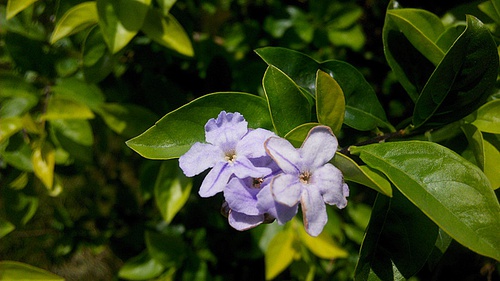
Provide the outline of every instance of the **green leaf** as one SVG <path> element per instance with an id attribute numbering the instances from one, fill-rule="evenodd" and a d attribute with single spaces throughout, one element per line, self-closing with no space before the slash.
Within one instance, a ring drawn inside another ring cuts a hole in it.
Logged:
<path id="1" fill-rule="evenodd" d="M 435 68 L 435 65 L 424 56 L 409 40 L 394 21 L 390 13 L 400 6 L 396 1 L 391 0 L 388 6 L 383 29 L 382 36 L 385 56 L 388 63 L 399 81 L 413 101 L 416 101 L 425 84 Z"/>
<path id="2" fill-rule="evenodd" d="M 99 20 L 95 1 L 91 1 L 89 2 L 84 2 L 74 6 L 67 11 L 66 12 L 57 23 L 51 36 L 49 41 L 51 45 L 63 38 L 79 32 L 93 25 L 98 23 Z"/>
<path id="3" fill-rule="evenodd" d="M 119 51 L 129 43 L 142 27 L 150 6 L 151 0 L 97 0 L 97 10 L 99 18 L 99 26 L 100 26 L 105 40 L 110 50 L 113 54 Z"/>
<path id="4" fill-rule="evenodd" d="M 52 96 L 48 103 L 46 112 L 41 116 L 42 120 L 68 119 L 91 119 L 95 117 L 93 113 L 88 106 L 82 103 L 78 102 L 66 97 L 60 97 L 57 95 Z"/>
<path id="5" fill-rule="evenodd" d="M 22 129 L 23 125 L 22 119 L 18 117 L 11 117 L 9 118 L 0 118 L 0 143 L 6 140 L 13 135 Z"/>
<path id="6" fill-rule="evenodd" d="M 32 151 L 30 146 L 25 142 L 23 138 L 20 134 L 16 134 L 9 138 L 7 147 L 0 152 L 0 154 L 5 162 L 14 167 L 22 171 L 33 172 L 33 165 L 31 159 Z"/>
<path id="7" fill-rule="evenodd" d="M 330 42 L 336 46 L 344 46 L 349 47 L 356 51 L 361 51 L 362 47 L 365 45 L 366 39 L 363 28 L 359 23 L 350 28 L 344 30 L 332 29 L 328 30 L 328 38 Z"/>
<path id="8" fill-rule="evenodd" d="M 151 257 L 147 251 L 145 251 L 140 254 L 126 261 L 120 269 L 118 273 L 118 277 L 128 280 L 145 280 L 154 278 L 159 276 L 165 269 L 163 265 L 156 260 Z"/>
<path id="9" fill-rule="evenodd" d="M 345 180 L 355 182 L 364 185 L 373 189 L 387 196 L 392 197 L 392 189 L 390 183 L 385 176 L 381 175 L 375 170 L 374 170 L 368 166 L 360 166 L 353 160 L 347 156 L 341 153 L 337 152 L 335 156 L 332 160 L 332 164 L 342 171 Z"/>
<path id="10" fill-rule="evenodd" d="M 3 104 L 0 108 L 0 117 L 9 117 L 20 116 L 28 111 L 38 103 L 39 98 L 37 89 L 31 84 L 19 76 L 6 73 L 2 73 L 0 76 L 0 102 Z"/>
<path id="11" fill-rule="evenodd" d="M 6 14 L 6 19 L 8 20 L 12 18 L 17 14 L 30 6 L 38 0 L 9 0 L 7 1 Z"/>
<path id="12" fill-rule="evenodd" d="M 318 69 L 316 80 L 316 112 L 319 123 L 329 126 L 335 134 L 338 134 L 344 121 L 345 109 L 345 101 L 343 92 L 338 83 L 328 74 Z"/>
<path id="13" fill-rule="evenodd" d="M 11 232 L 15 229 L 15 225 L 14 225 L 8 221 L 4 219 L 0 218 L 0 239 L 2 238 Z"/>
<path id="14" fill-rule="evenodd" d="M 300 240 L 313 254 L 321 258 L 326 259 L 332 259 L 345 258 L 348 256 L 348 252 L 340 247 L 333 239 L 328 232 L 324 231 L 317 236 L 318 237 L 313 237 L 306 233 L 305 228 L 300 226 L 296 228 Z"/>
<path id="15" fill-rule="evenodd" d="M 155 183 L 154 190 L 156 204 L 160 211 L 164 220 L 168 223 L 170 223 L 176 214 L 180 211 L 187 201 L 191 192 L 192 184 L 192 180 L 184 176 L 182 172 L 179 168 L 177 160 L 173 160 L 169 161 L 164 161 L 161 166 Z"/>
<path id="16" fill-rule="evenodd" d="M 287 228 L 277 233 L 270 242 L 265 252 L 265 276 L 266 280 L 270 280 L 276 277 L 280 273 L 286 269 L 292 262 L 295 256 L 299 256 L 300 251 L 297 239 L 293 232 L 292 228 Z"/>
<path id="17" fill-rule="evenodd" d="M 479 10 L 480 10 L 488 16 L 496 22 L 494 23 L 500 24 L 500 15 L 495 7 L 496 6 L 500 6 L 499 4 L 494 4 L 495 2 L 498 3 L 498 1 L 487 1 L 480 3 L 478 6 Z"/>
<path id="18" fill-rule="evenodd" d="M 150 256 L 166 268 L 179 266 L 186 257 L 187 253 L 187 246 L 180 234 L 172 232 L 164 233 L 159 233 L 150 231 L 146 231 L 145 235 L 145 239 L 148 252 Z"/>
<path id="19" fill-rule="evenodd" d="M 150 9 L 142 27 L 142 31 L 150 38 L 156 42 L 185 56 L 191 57 L 195 54 L 189 37 L 184 29 L 171 13 L 163 16 L 161 12 L 157 10 Z"/>
<path id="20" fill-rule="evenodd" d="M 263 87 L 269 106 L 274 127 L 279 136 L 283 136 L 297 126 L 311 121 L 311 108 L 308 101 L 294 82 L 284 73 L 274 66 L 270 65 L 265 72 L 263 80 Z"/>
<path id="21" fill-rule="evenodd" d="M 128 138 L 132 137 L 144 131 L 157 120 L 156 114 L 143 107 L 131 104 L 106 103 L 101 105 L 97 112 L 104 120 L 107 125 L 115 132 Z"/>
<path id="22" fill-rule="evenodd" d="M 96 85 L 87 83 L 78 79 L 74 78 L 64 78 L 59 80 L 58 79 L 56 86 L 52 87 L 52 91 L 58 96 L 62 98 L 68 98 L 80 103 L 87 105 L 91 110 L 97 110 L 104 103 L 105 99 L 104 95 Z"/>
<path id="23" fill-rule="evenodd" d="M 6 219 L 17 227 L 26 225 L 29 221 L 35 214 L 39 204 L 39 198 L 33 194 L 32 187 L 30 191 L 26 187 L 21 190 L 15 190 L 11 188 L 2 188 L 1 193 L 3 202 L 7 202 L 9 203 L 4 205 L 6 215 Z"/>
<path id="24" fill-rule="evenodd" d="M 496 80 L 499 64 L 499 59 L 496 45 L 488 29 L 478 19 L 469 15 L 467 19 L 467 28 L 452 46 L 427 82 L 415 105 L 413 120 L 413 124 L 417 127 L 427 124 L 427 126 L 437 126 L 453 122 L 466 116 L 481 106 L 486 100 Z"/>
<path id="25" fill-rule="evenodd" d="M 263 98 L 254 95 L 243 93 L 227 92 L 225 93 L 215 93 L 203 96 L 169 113 L 160 119 L 156 124 L 140 135 L 126 142 L 128 146 L 141 155 L 146 158 L 153 159 L 166 159 L 177 158 L 187 152 L 192 145 L 197 142 L 205 142 L 205 137 L 204 126 L 209 119 L 217 117 L 220 112 L 224 110 L 228 112 L 238 112 L 242 114 L 249 123 L 249 128 L 264 128 L 268 129 L 272 128 L 269 112 L 266 102 Z"/>
<path id="26" fill-rule="evenodd" d="M 374 275 L 380 280 L 388 281 L 396 280 L 397 275 L 402 274 L 406 280 L 418 272 L 425 263 L 433 249 L 438 236 L 438 227 L 415 206 L 399 192 L 395 190 L 392 199 L 379 194 L 374 204 L 371 218 L 360 252 L 360 257 L 355 272 L 355 280 L 374 280 L 368 276 Z"/>
<path id="27" fill-rule="evenodd" d="M 52 146 L 47 142 L 38 145 L 33 149 L 33 153 L 31 158 L 33 165 L 35 175 L 39 178 L 48 190 L 51 190 L 53 187 L 54 178 L 55 156 L 55 152 Z"/>
<path id="28" fill-rule="evenodd" d="M 285 138 L 289 141 L 296 147 L 300 147 L 307 136 L 309 132 L 312 128 L 322 124 L 316 123 L 306 123 L 301 125 L 300 125 L 293 129 L 285 135 Z"/>
<path id="29" fill-rule="evenodd" d="M 403 194 L 441 228 L 457 241 L 463 245 L 480 254 L 500 260 L 500 206 L 487 178 L 480 169 L 447 148 L 434 143 L 414 141 L 406 142 L 392 142 L 375 144 L 359 147 L 351 147 L 351 153 L 359 154 L 362 160 L 370 166 L 384 173 Z"/>
<path id="30" fill-rule="evenodd" d="M 27 264 L 19 262 L 13 261 L 0 261 L 0 280 L 32 280 L 55 281 L 64 281 L 64 278 L 58 276 L 50 272 Z"/>
<path id="31" fill-rule="evenodd" d="M 85 79 L 88 83 L 95 83 L 99 82 L 108 76 L 114 69 L 120 53 L 112 55 L 106 45 L 100 28 L 93 28 L 86 37 L 83 46 L 83 71 Z"/>
<path id="32" fill-rule="evenodd" d="M 445 29 L 441 19 L 434 14 L 425 10 L 417 9 L 393 9 L 387 11 L 387 20 L 393 22 L 415 48 L 421 53 L 431 62 L 435 65 L 438 65 L 444 56 L 444 52 L 436 43 L 441 34 L 445 31 Z"/>
<path id="33" fill-rule="evenodd" d="M 355 129 L 363 131 L 375 129 L 377 127 L 384 127 L 389 129 L 395 131 L 394 127 L 388 122 L 384 109 L 378 100 L 375 92 L 368 82 L 364 78 L 362 74 L 355 68 L 349 64 L 341 61 L 331 60 L 320 63 L 320 66 L 322 70 L 330 74 L 340 86 L 344 94 L 346 106 L 344 121 L 345 124 Z"/>
<path id="34" fill-rule="evenodd" d="M 74 119 L 59 119 L 50 121 L 50 126 L 56 131 L 60 134 L 65 136 L 76 143 L 86 146 L 91 146 L 94 142 L 94 137 L 93 133 L 92 128 L 88 120 Z"/>
<path id="35" fill-rule="evenodd" d="M 475 126 L 481 131 L 487 133 L 500 134 L 500 100 L 494 100 L 485 104 L 478 109 L 475 118 L 475 120 L 471 123 Z"/>

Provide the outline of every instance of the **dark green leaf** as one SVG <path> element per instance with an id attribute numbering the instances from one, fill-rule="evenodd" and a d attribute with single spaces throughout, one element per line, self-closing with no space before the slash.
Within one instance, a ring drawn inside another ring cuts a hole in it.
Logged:
<path id="1" fill-rule="evenodd" d="M 228 112 L 240 112 L 248 122 L 250 128 L 263 128 L 270 129 L 272 126 L 266 101 L 262 98 L 254 95 L 243 93 L 225 92 L 227 93 L 215 93 L 203 96 L 169 113 L 163 117 L 152 127 L 140 135 L 128 141 L 127 145 L 145 158 L 156 159 L 166 159 L 177 158 L 184 154 L 195 142 L 204 142 L 205 138 L 204 127 L 207 121 L 212 118 L 216 118 L 220 112 L 224 110 Z"/>
<path id="2" fill-rule="evenodd" d="M 112 72 L 117 62 L 120 52 L 114 55 L 110 53 L 103 38 L 100 28 L 93 28 L 89 33 L 85 39 L 83 47 L 83 72 L 86 81 L 90 83 L 96 83 L 102 80 Z"/>
<path id="3" fill-rule="evenodd" d="M 499 64 L 498 51 L 489 30 L 479 20 L 472 16 L 467 16 L 467 28 L 452 46 L 427 82 L 418 99 L 414 109 L 413 122 L 416 127 L 424 125 L 431 126 L 437 126 L 453 122 L 466 116 L 481 106 L 486 100 L 496 80 Z"/>
<path id="4" fill-rule="evenodd" d="M 39 204 L 39 198 L 33 194 L 31 190 L 26 190 L 27 188 L 22 189 L 24 190 L 15 190 L 11 188 L 2 188 L 1 193 L 4 206 L 6 213 L 6 219 L 16 226 L 22 226 L 26 224 L 35 214 Z"/>
<path id="5" fill-rule="evenodd" d="M 85 82 L 75 78 L 63 78 L 57 82 L 56 86 L 52 87 L 52 91 L 58 96 L 68 98 L 80 103 L 87 105 L 91 110 L 97 110 L 104 102 L 105 98 L 103 94 L 97 86 L 93 84 L 89 84 Z"/>
<path id="6" fill-rule="evenodd" d="M 146 231 L 145 236 L 146 244 L 149 255 L 158 262 L 166 268 L 179 266 L 186 257 L 187 253 L 187 246 L 183 239 L 181 235 L 174 232 L 164 233 L 159 233 L 150 231 Z"/>
<path id="7" fill-rule="evenodd" d="M 60 119 L 50 121 L 50 125 L 54 130 L 70 139 L 75 142 L 82 145 L 87 146 L 91 146 L 94 142 L 94 137 L 90 123 L 86 120 L 78 119 Z"/>
<path id="8" fill-rule="evenodd" d="M 104 120 L 107 125 L 115 132 L 128 138 L 135 136 L 145 130 L 157 120 L 157 115 L 145 108 L 137 105 L 131 104 L 105 103 L 96 111 Z"/>
<path id="9" fill-rule="evenodd" d="M 416 274 L 425 263 L 429 255 L 433 250 L 438 234 L 438 227 L 415 206 L 399 192 L 395 191 L 392 198 L 385 197 L 379 194 L 374 204 L 371 219 L 360 252 L 360 257 L 356 268 L 355 275 L 355 280 L 369 280 L 368 276 L 373 273 L 381 280 L 385 281 L 394 280 L 397 274 L 393 269 L 393 264 L 401 274 L 407 279 Z"/>
<path id="10" fill-rule="evenodd" d="M 0 239 L 7 235 L 7 234 L 11 232 L 15 229 L 15 225 L 14 225 L 8 221 L 4 219 L 0 218 Z"/>
<path id="11" fill-rule="evenodd" d="M 311 108 L 309 102 L 294 82 L 284 73 L 270 64 L 264 75 L 263 82 L 263 87 L 269 104 L 269 108 L 274 127 L 279 135 L 283 136 L 297 126 L 311 121 Z"/>
<path id="12" fill-rule="evenodd" d="M 486 176 L 479 168 L 450 150 L 435 143 L 416 141 L 407 142 L 390 142 L 357 147 L 351 147 L 351 153 L 360 154 L 361 159 L 371 167 L 383 172 L 403 194 L 441 228 L 457 241 L 477 253 L 500 260 L 500 205 Z"/>
<path id="13" fill-rule="evenodd" d="M 128 280 L 145 280 L 154 278 L 159 276 L 165 269 L 163 265 L 156 260 L 151 257 L 147 251 L 145 251 L 140 254 L 126 261 L 119 271 L 118 274 L 119 277 Z"/>

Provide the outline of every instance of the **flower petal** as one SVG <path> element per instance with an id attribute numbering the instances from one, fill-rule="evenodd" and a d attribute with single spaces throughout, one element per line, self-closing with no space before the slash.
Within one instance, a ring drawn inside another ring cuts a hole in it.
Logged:
<path id="1" fill-rule="evenodd" d="M 304 159 L 304 163 L 308 168 L 312 170 L 317 168 L 323 165 L 328 162 L 334 157 L 338 144 L 337 138 L 333 134 L 330 128 L 326 126 L 316 126 L 310 130 L 308 135 L 299 151 L 300 151 L 300 156 Z"/>
<path id="2" fill-rule="evenodd" d="M 255 167 L 251 161 L 247 158 L 243 156 L 238 155 L 235 161 L 232 165 L 232 170 L 236 177 L 241 178 L 241 179 L 249 177 L 258 178 L 264 177 L 272 173 L 272 172 L 271 168 L 265 167 Z"/>
<path id="3" fill-rule="evenodd" d="M 264 222 L 264 215 L 260 215 L 252 216 L 237 212 L 233 210 L 231 210 L 228 217 L 228 221 L 231 226 L 237 230 L 242 231 L 255 227 L 263 222 Z"/>
<path id="4" fill-rule="evenodd" d="M 210 197 L 222 191 L 227 184 L 232 173 L 231 169 L 228 168 L 228 164 L 223 162 L 218 162 L 207 175 L 203 181 L 200 188 L 199 193 L 200 197 Z"/>
<path id="5" fill-rule="evenodd" d="M 226 113 L 225 111 L 221 111 L 216 119 L 211 119 L 206 123 L 205 128 L 205 137 L 207 142 L 220 147 L 225 146 L 226 148 L 235 149 L 237 142 L 247 133 L 248 129 L 248 124 L 240 113 L 237 112 L 233 113 Z"/>
<path id="6" fill-rule="evenodd" d="M 281 204 L 275 201 L 272 195 L 272 193 L 269 185 L 265 185 L 257 195 L 257 207 L 261 213 L 266 213 L 275 218 L 279 224 L 283 224 L 289 221 L 297 214 L 298 208 L 298 203 L 291 207 Z"/>
<path id="7" fill-rule="evenodd" d="M 323 196 L 324 202 L 330 205 L 337 205 L 337 207 L 342 208 L 346 206 L 347 202 L 346 198 L 349 194 L 349 190 L 346 184 L 344 183 L 343 176 L 340 170 L 331 164 L 328 163 L 316 170 L 314 172 L 312 176 L 312 185 L 319 190 L 320 194 Z"/>
<path id="8" fill-rule="evenodd" d="M 260 190 L 256 188 L 252 188 L 248 186 L 247 180 L 243 180 L 236 178 L 232 178 L 229 182 L 224 190 L 224 196 L 227 203 L 230 209 L 234 211 L 248 215 L 258 215 L 262 214 L 257 207 L 257 194 Z M 249 181 L 254 180 L 250 178 Z"/>
<path id="9" fill-rule="evenodd" d="M 209 168 L 213 167 L 216 163 L 220 161 L 224 161 L 224 153 L 219 147 L 209 144 L 195 143 L 186 153 L 179 158 L 179 165 L 182 170 L 186 176 L 191 177 L 200 173 Z"/>
<path id="10" fill-rule="evenodd" d="M 322 231 L 328 219 L 324 202 L 319 190 L 310 185 L 305 188 L 305 189 L 301 197 L 301 206 L 303 214 L 303 220 L 305 229 L 308 234 L 312 236 L 318 236 Z"/>
<path id="11" fill-rule="evenodd" d="M 238 143 L 236 147 L 236 153 L 239 155 L 243 155 L 249 158 L 255 158 L 265 156 L 267 155 L 265 150 L 264 143 L 268 138 L 272 136 L 277 136 L 273 133 L 274 132 L 259 128 L 254 130 L 250 130 Z"/>
<path id="12" fill-rule="evenodd" d="M 297 204 L 300 199 L 303 188 L 302 184 L 299 181 L 297 176 L 293 175 L 286 174 L 282 174 L 277 176 L 272 180 L 270 184 L 271 190 L 273 197 L 277 202 L 291 207 Z"/>
<path id="13" fill-rule="evenodd" d="M 285 139 L 277 137 L 270 137 L 264 144 L 267 154 L 273 158 L 274 160 L 283 171 L 288 174 L 296 174 L 300 173 L 299 167 L 301 162 L 300 156 L 298 151 L 293 146 L 290 142 Z"/>

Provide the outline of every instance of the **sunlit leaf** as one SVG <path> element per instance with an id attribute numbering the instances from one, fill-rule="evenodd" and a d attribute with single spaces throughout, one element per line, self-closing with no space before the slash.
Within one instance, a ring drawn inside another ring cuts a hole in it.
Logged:
<path id="1" fill-rule="evenodd" d="M 156 10 L 150 9 L 142 27 L 142 31 L 149 37 L 156 42 L 181 54 L 190 57 L 194 55 L 194 51 L 189 37 L 184 29 L 171 13 L 163 16 L 161 12 Z"/>
<path id="2" fill-rule="evenodd" d="M 177 158 L 187 152 L 192 145 L 197 142 L 205 142 L 205 136 L 204 127 L 207 121 L 212 118 L 216 118 L 220 112 L 224 110 L 228 112 L 238 112 L 242 114 L 249 123 L 249 128 L 263 128 L 270 129 L 272 126 L 266 101 L 260 97 L 254 95 L 243 93 L 225 92 L 227 93 L 215 93 L 203 96 L 169 113 L 160 119 L 156 124 L 140 135 L 128 141 L 127 145 L 145 158 L 156 159 L 166 159 Z"/>
<path id="3" fill-rule="evenodd" d="M 6 140 L 11 136 L 22 129 L 22 119 L 18 117 L 12 117 L 8 118 L 0 118 L 0 143 Z"/>
<path id="4" fill-rule="evenodd" d="M 2 238 L 11 232 L 15 229 L 15 225 L 14 225 L 8 221 L 4 219 L 0 218 L 0 239 Z M 0 275 L 1 277 L 1 273 Z"/>
<path id="5" fill-rule="evenodd" d="M 332 259 L 345 258 L 348 256 L 348 252 L 339 246 L 328 233 L 324 231 L 316 237 L 313 237 L 306 233 L 304 227 L 297 227 L 298 236 L 300 240 L 312 253 L 321 258 L 326 259 Z"/>
<path id="6" fill-rule="evenodd" d="M 7 2 L 6 15 L 6 19 L 8 20 L 12 18 L 17 14 L 30 6 L 38 0 L 8 0 Z"/>
<path id="7" fill-rule="evenodd" d="M 56 281 L 64 281 L 64 278 L 58 276 L 48 271 L 23 263 L 15 261 L 0 261 L 0 280 L 33 280 Z"/>
<path id="8" fill-rule="evenodd" d="M 299 255 L 300 248 L 298 248 L 297 239 L 292 229 L 293 228 L 287 228 L 277 233 L 274 237 L 269 244 L 265 252 L 265 276 L 266 280 L 270 280 L 274 278 L 291 264 L 295 256 Z"/>
<path id="9" fill-rule="evenodd" d="M 31 158 L 32 160 L 35 175 L 40 179 L 47 189 L 52 189 L 54 180 L 55 155 L 55 152 L 52 146 L 49 143 L 45 142 L 39 145 L 34 148 L 33 153 Z"/>
<path id="10" fill-rule="evenodd" d="M 150 6 L 151 0 L 97 0 L 97 10 L 99 18 L 99 26 L 100 26 L 105 40 L 112 54 L 119 51 L 129 43 L 142 27 Z"/>
<path id="11" fill-rule="evenodd" d="M 380 174 L 375 170 L 369 167 L 364 165 L 360 166 L 354 161 L 346 155 L 337 152 L 335 156 L 331 162 L 338 168 L 342 171 L 345 180 L 355 182 L 364 185 L 373 189 L 387 196 L 392 197 L 392 190 L 391 185 L 387 178 Z"/>
<path id="12" fill-rule="evenodd" d="M 488 179 L 480 169 L 455 153 L 444 147 L 435 143 L 416 141 L 390 142 L 357 147 L 351 147 L 351 153 L 358 154 L 365 163 L 385 174 L 403 194 L 441 228 L 457 241 L 463 245 L 480 254 L 500 260 L 500 206 Z"/>
<path id="13" fill-rule="evenodd" d="M 345 101 L 343 91 L 335 80 L 328 74 L 318 69 L 316 80 L 316 112 L 319 123 L 329 126 L 336 135 L 339 132 L 344 120 L 345 110 Z"/>
<path id="14" fill-rule="evenodd" d="M 105 99 L 104 95 L 96 85 L 87 83 L 78 79 L 74 78 L 65 78 L 58 80 L 56 85 L 52 87 L 52 91 L 57 95 L 62 98 L 68 98 L 80 103 L 87 105 L 90 109 L 95 110 L 97 109 L 104 103 Z"/>
<path id="15" fill-rule="evenodd" d="M 107 125 L 115 132 L 126 137 L 133 137 L 142 132 L 152 125 L 158 119 L 156 114 L 145 108 L 137 105 L 131 104 L 105 103 L 96 111 L 104 120 Z"/>
<path id="16" fill-rule="evenodd" d="M 29 146 L 19 134 L 9 137 L 8 144 L 2 152 L 0 149 L 0 154 L 4 162 L 22 171 L 33 172 L 33 164 L 31 159 L 32 151 L 31 147 Z"/>
<path id="17" fill-rule="evenodd" d="M 424 125 L 431 126 L 436 126 L 453 122 L 466 116 L 481 106 L 489 95 L 497 76 L 499 61 L 496 45 L 488 29 L 479 20 L 472 16 L 467 16 L 467 28 L 452 46 L 427 82 L 416 103 L 413 118 L 413 124 L 417 127 Z"/>
<path id="18" fill-rule="evenodd" d="M 154 278 L 159 276 L 165 269 L 163 265 L 149 255 L 148 251 L 145 251 L 140 254 L 126 261 L 120 269 L 118 273 L 118 277 L 128 280 L 145 280 Z"/>
<path id="19" fill-rule="evenodd" d="M 373 280 L 369 276 L 374 275 L 380 280 L 387 281 L 398 280 L 397 275 L 401 274 L 407 279 L 411 277 L 418 272 L 425 263 L 427 258 L 434 248 L 435 242 L 438 236 L 438 227 L 415 206 L 398 191 L 395 191 L 392 198 L 386 197 L 379 194 L 373 207 L 372 216 L 360 252 L 360 257 L 355 272 L 355 280 Z"/>
<path id="20" fill-rule="evenodd" d="M 52 44 L 63 38 L 79 32 L 93 25 L 98 23 L 99 20 L 95 1 L 91 1 L 89 2 L 84 2 L 74 6 L 67 11 L 57 22 L 49 41 Z"/>
<path id="21" fill-rule="evenodd" d="M 183 207 L 189 197 L 192 186 L 192 180 L 184 176 L 178 165 L 178 161 L 174 160 L 163 162 L 157 176 L 154 189 L 155 199 L 157 207 L 159 208 L 164 220 L 168 223 L 170 223 L 174 217 Z"/>
<path id="22" fill-rule="evenodd" d="M 478 109 L 476 114 L 475 119 L 472 123 L 474 125 L 478 128 L 483 132 L 496 134 L 500 134 L 500 100 L 494 100 L 485 104 Z"/>
<path id="23" fill-rule="evenodd" d="M 311 108 L 306 98 L 299 89 L 297 85 L 284 73 L 272 65 L 269 66 L 264 75 L 263 81 L 263 85 L 274 126 L 278 134 L 282 136 L 289 132 L 297 126 L 311 121 Z"/>
<path id="24" fill-rule="evenodd" d="M 41 116 L 42 120 L 68 119 L 90 119 L 95 117 L 93 113 L 88 106 L 84 104 L 65 97 L 55 96 L 50 99 L 48 103 L 46 112 Z"/>
<path id="25" fill-rule="evenodd" d="M 88 120 L 74 119 L 59 119 L 50 121 L 50 125 L 57 131 L 61 134 L 65 136 L 75 142 L 85 146 L 91 146 L 94 142 L 94 138 L 92 128 Z"/>
<path id="26" fill-rule="evenodd" d="M 500 9 L 500 3 L 497 1 L 492 1 L 488 0 L 483 2 L 478 5 L 478 8 L 492 19 L 498 24 L 500 24 L 500 13 L 499 15 L 500 10 L 499 10 L 497 10 L 497 6 Z"/>

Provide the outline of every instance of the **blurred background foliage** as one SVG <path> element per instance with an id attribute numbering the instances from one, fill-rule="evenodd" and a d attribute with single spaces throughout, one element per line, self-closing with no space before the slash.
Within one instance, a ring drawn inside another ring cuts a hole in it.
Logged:
<path id="1" fill-rule="evenodd" d="M 264 278 L 264 250 L 270 242 L 264 239 L 280 229 L 275 224 L 241 233 L 231 229 L 219 212 L 221 198 L 200 199 L 196 193 L 200 178 L 195 178 L 192 192 L 183 208 L 167 223 L 157 187 L 172 179 L 161 179 L 160 170 L 175 171 L 176 161 L 161 162 L 143 159 L 126 147 L 125 141 L 149 128 L 160 116 L 204 94 L 220 91 L 238 91 L 262 94 L 261 78 L 267 66 L 252 50 L 266 46 L 278 46 L 300 51 L 319 61 L 334 59 L 347 61 L 361 71 L 374 88 L 393 125 L 411 116 L 412 103 L 390 72 L 382 50 L 382 30 L 387 2 L 370 0 L 314 1 L 238 0 L 136 1 L 150 5 L 147 19 L 174 17 L 189 40 L 179 46 L 147 28 L 139 29 L 120 47 L 112 44 L 101 16 L 98 26 L 92 14 L 82 17 L 78 29 L 55 40 L 53 35 L 58 23 L 68 11 L 83 1 L 0 1 L 0 238 L 0 259 L 20 261 L 55 273 L 69 280 L 119 280 L 118 273 L 125 279 L 171 278 L 186 280 L 260 280 Z M 318 278 L 326 280 L 351 280 L 358 253 L 375 195 L 374 191 L 351 184 L 351 198 L 347 209 L 336 213 L 330 208 L 327 229 L 348 254 L 343 260 L 323 259 L 300 247 L 301 258 L 294 261 L 289 269 L 277 276 L 278 280 Z M 441 280 L 441 276 L 457 280 L 476 280 L 491 271 L 480 257 L 457 245 L 453 245 L 439 265 L 427 265 L 416 278 L 420 280 Z M 447 11 L 467 2 L 467 10 L 488 21 L 477 9 L 478 2 L 460 1 L 451 2 L 399 1 L 404 6 L 426 9 L 444 18 L 453 16 Z M 350 134 L 350 128 L 343 128 L 339 144 L 358 142 L 373 136 L 372 132 Z M 99 1 L 96 6 L 115 7 L 128 1 Z M 142 7 L 122 12 L 127 16 L 140 15 Z M 148 276 L 137 274 L 138 265 L 147 267 Z M 171 241 L 174 248 L 162 249 L 165 241 Z M 165 257 L 162 253 L 184 253 Z M 159 261 L 151 259 L 152 252 Z"/>

